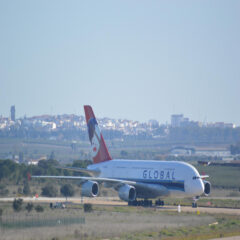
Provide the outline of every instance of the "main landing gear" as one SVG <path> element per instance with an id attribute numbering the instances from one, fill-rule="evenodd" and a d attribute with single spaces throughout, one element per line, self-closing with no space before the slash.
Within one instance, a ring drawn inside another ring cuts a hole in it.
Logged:
<path id="1" fill-rule="evenodd" d="M 128 204 L 130 206 L 141 206 L 148 207 L 152 207 L 152 201 L 150 200 L 144 199 L 146 200 L 139 200 L 129 201 Z"/>
<path id="2" fill-rule="evenodd" d="M 155 201 L 155 205 L 158 206 L 164 206 L 164 201 L 163 201 L 159 199 Z"/>
<path id="3" fill-rule="evenodd" d="M 197 208 L 197 201 L 199 200 L 199 196 L 197 196 L 193 198 L 192 207 L 193 208 Z"/>
<path id="4" fill-rule="evenodd" d="M 129 201 L 128 204 L 130 206 L 137 206 L 152 207 L 153 205 L 152 200 L 149 200 L 145 199 L 143 200 L 139 200 Z M 163 201 L 159 199 L 155 201 L 155 206 L 164 206 L 164 201 Z"/>

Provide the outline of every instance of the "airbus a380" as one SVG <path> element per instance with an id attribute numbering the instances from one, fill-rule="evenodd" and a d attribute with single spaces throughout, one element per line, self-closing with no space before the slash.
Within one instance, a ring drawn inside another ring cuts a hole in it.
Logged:
<path id="1" fill-rule="evenodd" d="M 136 199 L 142 199 L 161 198 L 168 196 L 177 197 L 189 197 L 194 198 L 193 207 L 196 207 L 196 200 L 202 195 L 206 195 L 210 194 L 211 186 L 210 182 L 204 180 L 208 175 L 201 176 L 195 167 L 187 163 L 178 161 L 135 160 L 115 159 L 111 158 L 100 130 L 95 116 L 91 106 L 84 106 L 85 114 L 88 130 L 89 139 L 91 144 L 91 151 L 93 160 L 93 164 L 89 165 L 87 169 L 77 168 L 60 168 L 87 173 L 92 177 L 70 176 L 31 176 L 34 178 L 47 178 L 70 179 L 82 180 L 82 196 L 91 197 L 96 197 L 99 193 L 99 184 L 103 183 L 107 187 L 113 187 L 118 193 L 120 199 L 129 202 L 130 205 L 137 202 Z"/>

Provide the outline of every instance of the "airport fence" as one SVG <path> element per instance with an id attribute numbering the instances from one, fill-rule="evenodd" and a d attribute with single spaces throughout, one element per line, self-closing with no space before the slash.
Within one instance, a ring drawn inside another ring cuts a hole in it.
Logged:
<path id="1" fill-rule="evenodd" d="M 41 216 L 26 217 L 18 216 L 14 216 L 0 219 L 0 230 L 15 229 L 33 228 L 38 227 L 48 227 L 65 226 L 75 224 L 85 224 L 85 219 L 84 217 L 74 216 L 53 216 L 55 217 L 49 216 L 45 216 L 41 215 Z"/>

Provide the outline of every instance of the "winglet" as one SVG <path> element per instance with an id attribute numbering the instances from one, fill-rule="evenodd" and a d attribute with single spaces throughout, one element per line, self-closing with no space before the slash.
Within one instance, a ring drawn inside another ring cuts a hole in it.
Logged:
<path id="1" fill-rule="evenodd" d="M 94 163 L 98 163 L 106 161 L 112 160 L 112 159 L 109 153 L 102 135 L 100 130 L 98 126 L 98 124 L 91 106 L 87 105 L 85 105 L 84 108 L 87 126 L 88 128 L 88 132 L 89 138 L 92 148 L 92 155 L 93 161 Z"/>

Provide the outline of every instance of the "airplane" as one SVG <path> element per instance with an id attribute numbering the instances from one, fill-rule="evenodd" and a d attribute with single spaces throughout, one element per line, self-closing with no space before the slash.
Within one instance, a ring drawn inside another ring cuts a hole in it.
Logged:
<path id="1" fill-rule="evenodd" d="M 152 201 L 147 199 L 170 197 L 182 197 L 193 198 L 192 207 L 197 207 L 197 201 L 201 195 L 209 196 L 211 189 L 211 183 L 204 180 L 209 175 L 200 175 L 196 168 L 189 163 L 177 161 L 140 160 L 113 159 L 110 155 L 99 127 L 95 116 L 91 106 L 85 104 L 84 108 L 89 138 L 91 145 L 91 151 L 93 162 L 93 164 L 88 165 L 86 169 L 69 167 L 58 167 L 64 169 L 87 173 L 91 176 L 87 177 L 79 176 L 32 176 L 32 178 L 74 179 L 75 180 L 82 180 L 81 195 L 87 197 L 97 197 L 99 194 L 99 185 L 103 183 L 107 187 L 112 187 L 117 191 L 120 199 L 127 202 L 130 205 L 152 205 Z M 164 202 L 160 200 L 155 201 L 157 205 L 164 205 Z M 136 199 L 145 199 L 140 201 Z"/>

